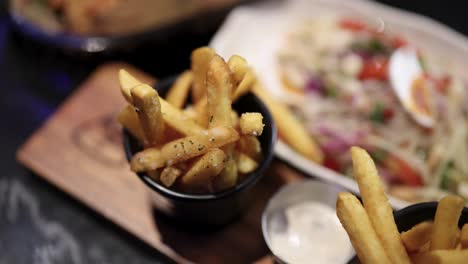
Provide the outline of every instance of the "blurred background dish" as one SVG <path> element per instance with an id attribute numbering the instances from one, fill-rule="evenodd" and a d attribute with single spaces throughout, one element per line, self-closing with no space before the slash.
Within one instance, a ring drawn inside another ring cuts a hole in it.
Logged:
<path id="1" fill-rule="evenodd" d="M 465 38 L 440 24 L 426 18 L 367 1 L 309 1 L 298 0 L 280 3 L 262 3 L 255 7 L 235 9 L 211 43 L 214 48 L 224 56 L 240 53 L 252 64 L 261 80 L 270 91 L 289 104 L 308 128 L 310 135 L 318 142 L 326 156 L 324 163 L 320 166 L 301 157 L 281 142 L 277 145 L 276 155 L 314 176 L 342 185 L 353 191 L 357 191 L 350 168 L 348 150 L 351 145 L 364 146 L 376 159 L 380 174 L 384 177 L 389 191 L 393 196 L 392 205 L 397 208 L 416 202 L 436 199 L 447 192 L 454 192 L 465 197 L 468 172 L 463 159 L 468 155 L 467 133 L 466 101 L 464 82 L 466 78 L 464 57 L 468 55 L 468 42 Z M 413 76 L 413 103 L 434 114 L 436 122 L 432 128 L 426 128 L 418 124 L 407 112 L 394 92 L 388 78 L 388 60 L 395 50 L 409 43 L 417 47 L 420 64 L 423 70 L 421 76 Z M 247 27 L 248 22 L 257 17 L 257 27 Z M 239 31 L 246 37 L 241 39 L 235 38 Z"/>
<path id="2" fill-rule="evenodd" d="M 214 1 L 192 0 L 138 0 L 134 1 L 112 0 L 87 0 L 83 1 L 63 0 L 9 0 L 9 10 L 13 25 L 18 32 L 32 40 L 69 51 L 80 51 L 88 53 L 105 52 L 113 52 L 125 49 L 135 48 L 149 41 L 168 41 L 168 37 L 187 32 L 197 31 L 201 34 L 208 32 L 219 24 L 227 13 L 235 6 L 251 0 L 220 0 Z"/>

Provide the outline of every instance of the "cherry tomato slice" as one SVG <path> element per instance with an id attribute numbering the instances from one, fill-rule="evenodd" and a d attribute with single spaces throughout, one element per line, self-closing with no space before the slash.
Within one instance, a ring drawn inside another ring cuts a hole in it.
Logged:
<path id="1" fill-rule="evenodd" d="M 364 80 L 370 79 L 387 80 L 388 78 L 388 59 L 386 58 L 372 58 L 365 61 L 362 69 L 359 75 L 359 79 Z"/>
<path id="2" fill-rule="evenodd" d="M 421 177 L 413 168 L 409 166 L 407 162 L 395 156 L 389 155 L 383 162 L 384 166 L 396 176 L 403 183 L 410 186 L 422 186 L 423 182 Z"/>

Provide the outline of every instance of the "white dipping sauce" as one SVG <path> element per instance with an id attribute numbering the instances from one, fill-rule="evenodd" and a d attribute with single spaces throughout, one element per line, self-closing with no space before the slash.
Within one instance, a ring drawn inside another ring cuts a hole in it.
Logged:
<path id="1" fill-rule="evenodd" d="M 293 205 L 285 209 L 284 213 L 287 221 L 287 225 L 284 229 L 275 227 L 274 221 L 282 221 L 280 220 L 271 219 L 271 223 L 269 226 L 269 236 L 272 252 L 283 260 L 291 264 L 312 263 L 330 264 L 345 263 L 353 256 L 354 252 L 346 232 L 339 221 L 336 215 L 335 210 L 326 205 L 316 202 L 309 201 Z"/>

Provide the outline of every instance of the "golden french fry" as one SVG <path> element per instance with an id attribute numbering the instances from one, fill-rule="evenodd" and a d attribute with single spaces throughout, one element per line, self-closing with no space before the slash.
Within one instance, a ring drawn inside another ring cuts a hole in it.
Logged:
<path id="1" fill-rule="evenodd" d="M 135 172 L 139 172 L 157 169 L 166 166 L 170 166 L 204 154 L 213 148 L 218 148 L 230 143 L 237 141 L 239 137 L 238 133 L 233 128 L 220 126 L 210 129 L 199 134 L 182 138 L 166 143 L 160 148 L 148 148 L 134 155 L 131 161 L 131 169 Z"/>
<path id="2" fill-rule="evenodd" d="M 262 134 L 264 125 L 263 122 L 263 118 L 262 114 L 258 113 L 243 113 L 240 118 L 240 123 L 239 123 L 242 135 L 246 135 L 259 136 Z"/>
<path id="3" fill-rule="evenodd" d="M 430 249 L 430 241 L 429 241 L 423 245 L 418 251 L 420 253 L 428 252 Z"/>
<path id="4" fill-rule="evenodd" d="M 131 88 L 132 100 L 138 115 L 143 132 L 145 140 L 145 145 L 154 146 L 162 142 L 163 135 L 164 131 L 164 123 L 162 114 L 161 110 L 161 106 L 157 92 L 151 87 L 145 84 L 141 84 Z"/>
<path id="5" fill-rule="evenodd" d="M 206 96 L 206 89 L 205 85 L 207 72 L 209 63 L 216 54 L 211 48 L 207 47 L 201 47 L 194 50 L 191 55 L 191 69 L 193 73 L 192 99 L 193 102 L 198 102 L 202 98 Z"/>
<path id="6" fill-rule="evenodd" d="M 323 153 L 317 144 L 307 132 L 304 127 L 288 108 L 284 105 L 273 99 L 271 95 L 263 88 L 259 82 L 257 82 L 253 87 L 253 91 L 267 106 L 271 112 L 275 121 L 279 133 L 286 143 L 290 145 L 293 149 L 306 158 L 318 163 L 323 163 Z"/>
<path id="7" fill-rule="evenodd" d="M 369 216 L 371 223 L 392 263 L 411 263 L 402 242 L 394 220 L 392 209 L 385 194 L 383 185 L 374 163 L 370 156 L 364 149 L 357 147 L 351 147 L 351 154 L 355 178 L 356 178 L 365 209 Z"/>
<path id="8" fill-rule="evenodd" d="M 221 149 L 217 148 L 213 148 L 206 153 L 195 161 L 188 171 L 182 176 L 181 180 L 181 184 L 190 188 L 188 189 L 198 189 L 201 187 L 206 187 L 210 184 L 214 177 L 220 173 L 224 167 L 224 162 L 225 154 Z"/>
<path id="9" fill-rule="evenodd" d="M 166 101 L 172 105 L 177 108 L 182 109 L 185 103 L 193 80 L 193 76 L 191 72 L 190 71 L 186 71 L 180 75 L 174 83 L 170 89 L 166 97 Z"/>
<path id="10" fill-rule="evenodd" d="M 134 77 L 124 69 L 120 69 L 119 72 L 119 79 L 121 91 L 122 94 L 127 101 L 127 102 L 132 103 L 131 88 L 132 88 L 142 83 Z"/>
<path id="11" fill-rule="evenodd" d="M 119 122 L 125 128 L 136 138 L 141 142 L 144 142 L 144 136 L 143 131 L 140 124 L 139 118 L 132 105 L 127 105 L 119 114 L 117 118 Z"/>
<path id="12" fill-rule="evenodd" d="M 258 167 L 258 163 L 247 155 L 243 153 L 238 153 L 238 155 L 236 155 L 237 159 L 237 165 L 239 173 L 246 174 L 247 174 L 253 171 Z"/>
<path id="13" fill-rule="evenodd" d="M 205 128 L 207 128 L 209 124 L 209 116 L 206 97 L 204 97 L 196 104 L 195 104 L 194 108 L 195 108 L 198 114 L 197 120 L 197 124 Z"/>
<path id="14" fill-rule="evenodd" d="M 186 107 L 186 108 L 182 110 L 182 113 L 189 118 L 193 120 L 197 120 L 198 116 L 198 114 L 194 107 L 193 106 L 190 106 Z"/>
<path id="15" fill-rule="evenodd" d="M 160 177 L 159 179 L 162 184 L 167 187 L 171 187 L 174 184 L 178 177 L 182 175 L 182 170 L 176 167 L 172 166 L 167 166 L 169 167 L 165 167 L 161 172 Z"/>
<path id="16" fill-rule="evenodd" d="M 227 63 L 232 73 L 234 81 L 234 88 L 232 92 L 232 101 L 236 100 L 241 96 L 248 92 L 250 90 L 256 79 L 254 74 L 248 66 L 247 61 L 243 58 L 237 55 L 232 55 L 229 59 Z"/>
<path id="17" fill-rule="evenodd" d="M 456 245 L 456 237 L 458 230 L 458 223 L 464 204 L 463 199 L 460 197 L 452 195 L 448 195 L 441 199 L 438 204 L 434 220 L 434 224 L 431 239 L 431 250 L 446 249 L 454 249 Z"/>
<path id="18" fill-rule="evenodd" d="M 199 133 L 203 131 L 204 129 L 188 116 L 184 114 L 182 110 L 176 108 L 164 100 L 165 99 L 160 98 L 160 102 L 162 110 L 162 115 L 164 120 L 166 124 L 178 132 L 185 136 L 194 135 Z"/>
<path id="19" fill-rule="evenodd" d="M 208 120 L 208 127 L 225 126 L 232 126 L 231 114 L 232 110 L 231 103 L 231 98 L 233 86 L 233 79 L 228 66 L 220 56 L 215 55 L 209 63 L 206 79 L 207 102 Z M 219 190 L 226 189 L 234 186 L 237 182 L 238 175 L 237 171 L 237 167 L 234 156 L 234 144 L 223 147 L 223 151 L 225 152 L 225 167 L 218 176 L 214 180 L 214 189 Z"/>
<path id="20" fill-rule="evenodd" d="M 154 171 L 165 166 L 166 158 L 161 155 L 161 151 L 157 148 L 147 148 L 142 151 L 135 154 L 132 158 L 130 162 L 130 166 L 132 171 L 137 173 L 141 172 L 150 171 Z"/>
<path id="21" fill-rule="evenodd" d="M 419 253 L 411 255 L 411 259 L 412 263 L 417 264 L 460 264 L 467 263 L 468 257 L 468 249 L 464 249 L 460 250 L 435 250 L 423 253 Z"/>
<path id="22" fill-rule="evenodd" d="M 212 148 L 218 148 L 238 140 L 240 135 L 232 128 L 224 126 L 218 126 L 220 127 L 215 127 L 208 130 L 204 133 L 179 139 L 165 144 L 161 149 L 162 154 L 166 157 L 168 166 L 203 154 L 207 152 Z"/>
<path id="23" fill-rule="evenodd" d="M 245 154 L 251 158 L 258 162 L 262 159 L 262 154 L 261 145 L 257 137 L 253 136 L 242 135 L 237 143 L 239 151 Z"/>
<path id="24" fill-rule="evenodd" d="M 415 252 L 421 249 L 426 243 L 430 241 L 433 223 L 433 222 L 429 221 L 425 221 L 418 224 L 414 226 L 409 230 L 401 233 L 401 239 L 405 247 L 408 252 Z"/>
<path id="25" fill-rule="evenodd" d="M 249 69 L 244 76 L 244 77 L 241 82 L 237 85 L 233 92 L 232 101 L 235 101 L 242 96 L 251 90 L 256 81 L 256 77 L 254 73 Z"/>
<path id="26" fill-rule="evenodd" d="M 222 125 L 227 126 L 232 126 L 231 115 L 232 108 L 231 105 L 231 94 L 233 87 L 233 80 L 229 69 L 227 65 L 221 57 L 216 54 L 209 63 L 206 79 L 207 105 L 209 120 L 209 127 L 214 127 Z"/>
<path id="27" fill-rule="evenodd" d="M 468 248 L 468 224 L 464 224 L 461 231 L 460 239 L 460 243 L 463 249 Z"/>
<path id="28" fill-rule="evenodd" d="M 238 113 L 236 111 L 232 110 L 231 113 L 231 119 L 232 125 L 234 128 L 238 128 L 239 126 L 239 121 L 240 121 Z"/>
<path id="29" fill-rule="evenodd" d="M 234 144 L 230 144 L 222 148 L 225 154 L 225 166 L 218 176 L 214 178 L 213 185 L 215 190 L 218 191 L 222 190 L 227 189 L 234 186 L 237 182 L 238 176 L 238 170 L 236 161 L 234 156 L 235 152 L 234 151 Z"/>
<path id="30" fill-rule="evenodd" d="M 242 57 L 237 55 L 232 55 L 228 60 L 227 64 L 229 68 L 232 73 L 234 81 L 236 86 L 242 81 L 246 73 L 249 69 L 247 61 Z"/>
<path id="31" fill-rule="evenodd" d="M 387 263 L 392 263 L 388 257 L 374 229 L 373 229 L 368 215 L 359 201 L 353 194 L 346 192 L 340 192 L 337 199 L 336 210 L 338 218 L 345 229 L 362 264 L 369 264 L 378 263 L 382 264 Z"/>

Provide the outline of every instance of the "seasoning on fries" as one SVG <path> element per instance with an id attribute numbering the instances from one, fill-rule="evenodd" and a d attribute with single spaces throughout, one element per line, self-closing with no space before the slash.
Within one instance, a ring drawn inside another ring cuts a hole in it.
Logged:
<path id="1" fill-rule="evenodd" d="M 146 172 L 153 179 L 165 187 L 191 193 L 208 193 L 231 188 L 244 179 L 244 175 L 253 172 L 263 157 L 260 143 L 257 137 L 261 135 L 264 127 L 262 114 L 258 113 L 239 114 L 232 107 L 232 103 L 241 96 L 250 91 L 255 83 L 255 77 L 244 58 L 234 55 L 227 62 L 207 46 L 192 51 L 192 68 L 179 76 L 170 89 L 165 100 L 152 87 L 141 82 L 124 70 L 120 70 L 119 77 L 122 93 L 129 104 L 124 109 L 119 116 L 119 121 L 145 148 L 133 156 L 130 163 L 131 170 L 138 173 Z M 191 91 L 192 105 L 188 105 L 187 98 Z"/>
<path id="2" fill-rule="evenodd" d="M 409 263 L 423 264 L 448 263 L 465 263 L 468 258 L 468 249 L 464 249 L 468 243 L 468 225 L 464 225 L 461 231 L 458 227 L 459 220 L 463 207 L 463 198 L 451 195 L 446 196 L 439 202 L 433 222 L 429 221 L 419 223 L 408 230 L 399 234 L 394 219 L 391 207 L 384 192 L 382 182 L 372 159 L 366 151 L 357 147 L 351 147 L 351 154 L 354 171 L 363 202 L 364 208 L 356 197 L 349 193 L 340 193 L 337 199 L 337 215 L 349 236 L 361 263 Z"/>

